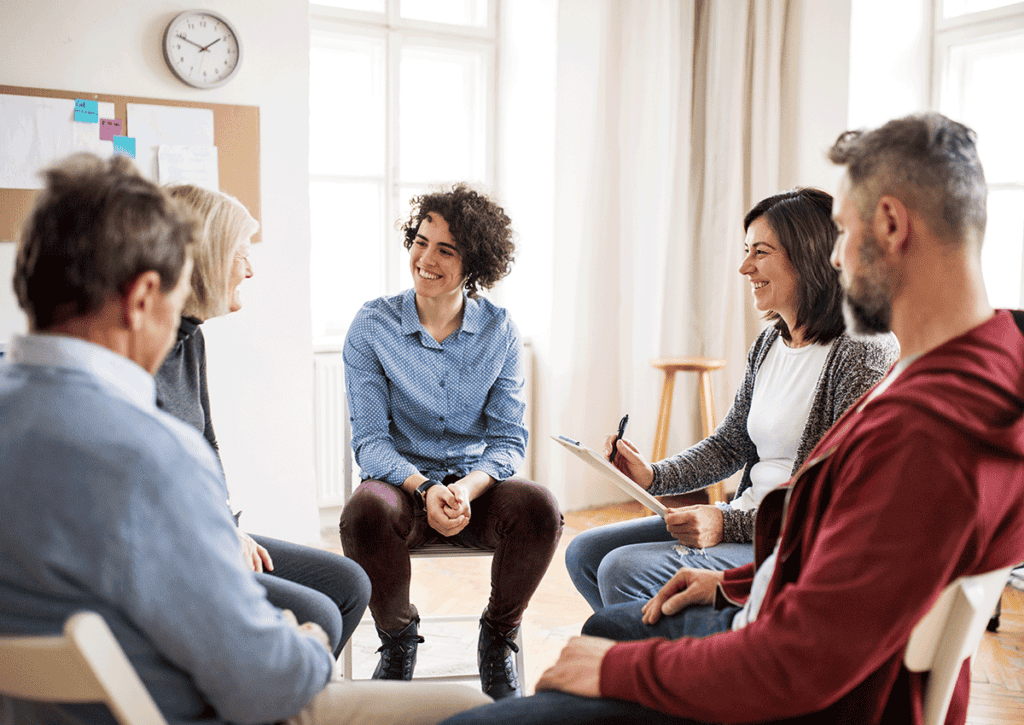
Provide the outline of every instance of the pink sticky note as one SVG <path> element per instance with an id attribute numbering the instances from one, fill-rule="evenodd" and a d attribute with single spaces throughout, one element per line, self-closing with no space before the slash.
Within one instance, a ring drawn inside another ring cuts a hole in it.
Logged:
<path id="1" fill-rule="evenodd" d="M 113 137 L 122 135 L 122 121 L 119 119 L 100 119 L 100 139 L 110 141 Z"/>

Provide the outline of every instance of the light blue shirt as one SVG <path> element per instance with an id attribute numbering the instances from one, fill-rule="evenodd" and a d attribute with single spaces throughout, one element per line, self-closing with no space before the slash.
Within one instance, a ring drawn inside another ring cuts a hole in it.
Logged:
<path id="1" fill-rule="evenodd" d="M 398 485 L 415 472 L 439 480 L 447 473 L 465 474 L 479 469 L 499 481 L 511 477 L 523 462 L 528 433 L 523 421 L 525 407 L 521 341 L 517 329 L 505 310 L 484 299 L 465 298 L 462 326 L 439 344 L 421 325 L 415 305 L 415 293 L 411 289 L 399 295 L 374 299 L 358 311 L 347 334 L 344 356 L 354 452 L 364 479 L 371 478 Z"/>
<path id="2" fill-rule="evenodd" d="M 208 444 L 197 431 L 156 408 L 154 380 L 144 369 L 103 347 L 79 339 L 48 335 L 16 337 L 0 369 L 0 633 L 55 634 L 74 611 L 93 610 L 104 618 L 166 718 L 173 723 L 270 723 L 296 714 L 329 680 L 333 659 L 322 645 L 290 628 L 242 563 L 235 528 L 223 503 L 221 473 Z M 0 698 L 0 722 L 114 723 L 103 707 L 37 705 Z"/>

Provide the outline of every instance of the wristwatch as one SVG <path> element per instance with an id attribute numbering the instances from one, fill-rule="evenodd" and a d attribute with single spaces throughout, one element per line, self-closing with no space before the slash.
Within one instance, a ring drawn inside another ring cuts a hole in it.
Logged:
<path id="1" fill-rule="evenodd" d="M 432 479 L 427 479 L 416 489 L 414 498 L 416 499 L 420 511 L 426 511 L 426 498 L 425 498 L 427 490 L 436 485 L 442 485 L 440 482 Z"/>

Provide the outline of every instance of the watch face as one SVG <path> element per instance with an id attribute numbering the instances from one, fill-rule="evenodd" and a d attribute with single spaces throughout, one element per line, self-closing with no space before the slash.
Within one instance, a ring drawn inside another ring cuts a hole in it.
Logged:
<path id="1" fill-rule="evenodd" d="M 211 88 L 219 86 L 229 80 L 239 67 L 241 60 L 241 45 L 237 34 L 225 18 L 214 12 L 198 10 L 181 13 L 168 24 L 164 37 L 164 54 L 166 62 L 174 74 L 186 84 L 199 88 Z"/>

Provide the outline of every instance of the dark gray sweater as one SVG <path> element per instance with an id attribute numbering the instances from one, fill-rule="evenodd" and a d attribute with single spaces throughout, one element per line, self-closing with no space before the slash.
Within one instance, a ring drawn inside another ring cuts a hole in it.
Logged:
<path id="1" fill-rule="evenodd" d="M 759 460 L 756 448 L 748 435 L 747 422 L 756 375 L 778 333 L 773 326 L 760 333 L 749 351 L 744 380 L 726 417 L 709 437 L 677 455 L 653 464 L 654 480 L 649 490 L 652 495 L 678 494 L 706 487 L 726 478 L 742 468 L 744 472 L 735 496 L 739 496 L 751 486 L 750 469 Z M 802 434 L 792 472 L 796 471 L 832 424 L 887 372 L 899 355 L 898 343 L 892 334 L 872 338 L 870 342 L 855 340 L 844 332 L 832 344 L 814 392 L 814 399 Z M 723 542 L 752 542 L 755 510 L 743 511 L 725 508 L 723 512 L 724 524 Z"/>
<path id="2" fill-rule="evenodd" d="M 207 384 L 205 352 L 205 341 L 200 327 L 201 321 L 192 317 L 182 316 L 178 331 L 177 340 L 155 375 L 158 407 L 199 430 L 210 444 L 219 460 L 219 450 L 212 424 Z"/>

